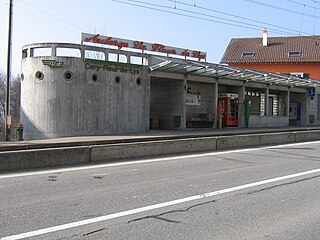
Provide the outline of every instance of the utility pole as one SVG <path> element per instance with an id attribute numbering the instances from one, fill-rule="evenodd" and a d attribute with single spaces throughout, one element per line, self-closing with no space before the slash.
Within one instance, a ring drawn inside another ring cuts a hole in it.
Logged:
<path id="1" fill-rule="evenodd" d="M 11 69 L 11 59 L 12 39 L 12 25 L 13 5 L 13 0 L 10 0 L 9 7 L 9 16 L 8 35 L 8 48 L 7 63 L 7 67 L 6 86 L 6 97 L 5 126 L 5 140 L 7 141 L 11 140 L 10 139 L 11 128 L 10 130 L 11 123 L 10 106 L 10 89 Z"/>

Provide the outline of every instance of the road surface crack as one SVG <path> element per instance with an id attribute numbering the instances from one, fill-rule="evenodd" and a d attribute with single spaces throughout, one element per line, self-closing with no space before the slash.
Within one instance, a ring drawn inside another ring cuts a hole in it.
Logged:
<path id="1" fill-rule="evenodd" d="M 311 156 L 306 154 L 302 154 L 289 152 L 277 151 L 273 149 L 271 152 L 275 152 L 277 153 L 284 154 L 284 153 L 288 155 L 294 156 L 295 157 L 290 159 L 295 159 L 299 160 L 302 159 L 298 157 L 303 157 L 303 160 L 309 161 L 318 162 L 320 161 L 320 158 L 315 156 Z M 302 150 L 312 150 L 314 149 L 310 149 L 307 148 L 305 149 Z M 288 156 L 284 158 L 291 158 Z M 300 147 L 299 149 L 301 149 Z M 296 148 L 295 150 L 297 150 Z"/>
<path id="2" fill-rule="evenodd" d="M 149 219 L 154 219 L 164 221 L 170 223 L 175 223 L 177 224 L 182 222 L 178 221 L 177 221 L 166 218 L 164 216 L 177 213 L 184 213 L 189 211 L 192 209 L 209 204 L 216 202 L 216 200 L 212 200 L 210 201 L 194 205 L 184 209 L 174 210 L 166 212 L 156 215 L 152 215 L 139 218 L 138 218 L 128 221 L 128 225 L 129 224 L 133 222 L 136 222 Z"/>
<path id="3" fill-rule="evenodd" d="M 314 176 L 312 177 L 311 177 L 303 179 L 297 180 L 292 182 L 284 183 L 268 187 L 253 191 L 246 193 L 248 194 L 252 194 L 259 193 L 265 191 L 270 190 L 274 188 L 290 185 L 306 181 L 320 177 L 320 176 Z"/>
<path id="4" fill-rule="evenodd" d="M 82 236 L 86 236 L 97 233 L 98 232 L 105 230 L 107 228 L 103 228 L 95 230 L 94 230 L 87 233 L 82 234 Z"/>

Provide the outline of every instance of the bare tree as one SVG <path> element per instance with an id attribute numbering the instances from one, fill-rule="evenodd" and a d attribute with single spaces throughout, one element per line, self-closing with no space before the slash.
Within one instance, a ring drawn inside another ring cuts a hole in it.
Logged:
<path id="1" fill-rule="evenodd" d="M 4 72 L 0 72 L 0 128 L 1 136 L 4 131 L 4 126 L 5 110 L 6 92 L 6 74 L 5 76 Z"/>
<path id="2" fill-rule="evenodd" d="M 21 81 L 20 76 L 16 76 L 11 78 L 10 87 L 10 107 L 12 119 L 12 123 L 11 127 L 12 131 L 12 139 L 14 139 L 15 134 L 15 130 L 20 122 L 20 97 Z M 4 141 L 4 130 L 5 119 L 6 97 L 6 75 L 4 72 L 0 72 L 0 134 L 0 140 Z"/>

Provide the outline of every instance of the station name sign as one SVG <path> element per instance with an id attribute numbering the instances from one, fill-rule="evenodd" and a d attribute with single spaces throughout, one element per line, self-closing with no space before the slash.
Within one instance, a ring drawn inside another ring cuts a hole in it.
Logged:
<path id="1" fill-rule="evenodd" d="M 206 52 L 199 51 L 179 48 L 166 46 L 162 44 L 154 43 L 146 43 L 148 42 L 130 40 L 117 38 L 106 36 L 102 36 L 99 34 L 94 34 L 82 33 L 82 43 L 87 42 L 112 46 L 116 46 L 119 50 L 123 48 L 128 48 L 141 50 L 142 52 L 147 51 L 164 53 L 168 55 L 177 55 L 185 57 L 189 57 L 196 58 L 200 60 L 206 59 Z"/>

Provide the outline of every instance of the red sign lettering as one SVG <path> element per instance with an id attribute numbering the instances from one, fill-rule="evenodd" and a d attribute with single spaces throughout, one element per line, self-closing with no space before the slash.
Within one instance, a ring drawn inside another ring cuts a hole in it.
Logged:
<path id="1" fill-rule="evenodd" d="M 143 41 L 135 41 L 133 44 L 133 48 L 143 50 L 147 50 L 147 47 L 145 46 Z"/>
<path id="2" fill-rule="evenodd" d="M 189 54 L 188 50 L 184 50 L 186 51 L 181 52 L 181 56 L 185 56 L 186 57 L 190 56 L 190 52 Z"/>
<path id="3" fill-rule="evenodd" d="M 203 55 L 201 51 L 193 51 L 193 57 L 200 59 L 199 60 L 207 58 L 206 57 L 206 56 L 204 53 Z"/>
<path id="4" fill-rule="evenodd" d="M 105 36 L 101 36 L 100 34 L 92 34 L 82 33 L 82 42 L 88 42 L 107 45 L 116 46 L 119 50 L 123 48 L 131 48 L 140 50 L 145 51 L 151 51 L 163 53 L 173 55 L 178 55 L 182 56 L 186 58 L 188 57 L 193 58 L 198 58 L 199 60 L 206 59 L 206 53 L 204 52 L 193 50 L 177 48 L 171 47 L 156 43 L 149 43 L 141 41 L 136 41 L 124 39 Z"/>
<path id="5" fill-rule="evenodd" d="M 166 49 L 164 45 L 160 44 L 153 44 L 152 47 L 151 51 L 155 51 L 169 54 L 177 54 L 176 50 L 174 49 Z"/>
<path id="6" fill-rule="evenodd" d="M 87 42 L 91 42 L 101 44 L 105 44 L 115 46 L 117 46 L 119 50 L 120 49 L 123 47 L 127 47 L 130 45 L 126 42 L 121 42 L 116 40 L 112 40 L 112 37 L 107 37 L 109 38 L 103 39 L 99 38 L 100 34 L 97 34 L 90 38 L 85 38 L 84 41 Z"/>

